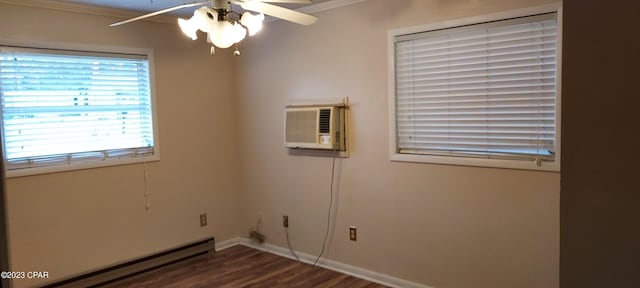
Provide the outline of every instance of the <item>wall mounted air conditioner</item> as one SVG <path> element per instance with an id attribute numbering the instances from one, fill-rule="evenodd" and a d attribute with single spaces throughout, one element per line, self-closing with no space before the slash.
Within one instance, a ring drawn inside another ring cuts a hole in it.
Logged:
<path id="1" fill-rule="evenodd" d="M 285 113 L 284 138 L 285 147 L 292 148 L 333 150 L 338 151 L 345 151 L 346 144 L 345 139 L 345 106 L 288 106 Z"/>

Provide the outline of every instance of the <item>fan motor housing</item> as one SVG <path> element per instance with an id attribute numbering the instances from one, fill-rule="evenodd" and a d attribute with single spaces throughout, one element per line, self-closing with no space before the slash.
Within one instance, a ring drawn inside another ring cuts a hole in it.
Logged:
<path id="1" fill-rule="evenodd" d="M 226 11 L 230 10 L 230 2 L 226 0 L 212 0 L 212 6 L 215 10 L 219 10 L 221 9 Z"/>

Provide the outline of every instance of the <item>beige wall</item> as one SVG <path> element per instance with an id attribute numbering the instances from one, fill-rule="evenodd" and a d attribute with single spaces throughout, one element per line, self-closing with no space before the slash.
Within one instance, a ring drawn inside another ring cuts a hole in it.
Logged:
<path id="1" fill-rule="evenodd" d="M 387 95 L 387 30 L 547 3 L 542 0 L 397 1 L 371 0 L 348 7 L 317 13 L 321 20 L 313 26 L 303 27 L 282 22 L 270 22 L 262 33 L 243 43 L 241 58 L 234 58 L 226 51 L 212 57 L 203 43 L 184 40 L 175 25 L 141 22 L 118 28 L 106 28 L 111 18 L 0 4 L 0 38 L 153 48 L 156 54 L 156 86 L 159 110 L 161 161 L 147 164 L 152 208 L 144 210 L 144 165 L 132 165 L 9 179 L 7 198 L 12 270 L 45 270 L 58 279 L 211 236 L 221 240 L 244 235 L 262 211 L 267 242 L 286 248 L 285 235 L 280 225 L 282 213 L 290 215 L 290 238 L 295 249 L 312 254 L 320 253 L 328 206 L 331 158 L 289 156 L 282 146 L 283 107 L 296 99 L 334 99 L 348 96 L 352 105 L 352 157 L 337 160 L 336 222 L 328 257 L 337 261 L 439 288 L 472 287 L 558 287 L 559 227 L 559 173 L 389 162 L 388 149 Z M 347 226 L 358 226 L 359 242 L 348 242 Z M 198 226 L 198 214 L 205 212 L 209 214 L 209 226 L 203 229 Z M 18 282 L 17 288 L 31 285 L 37 282 Z"/>
<path id="2" fill-rule="evenodd" d="M 235 160 L 234 91 L 232 79 L 233 57 L 226 53 L 210 56 L 208 47 L 202 41 L 192 42 L 182 36 L 177 25 L 142 22 L 115 28 L 106 26 L 117 19 L 106 17 L 0 4 L 0 38 L 147 48 L 154 48 L 161 155 L 161 161 L 147 164 L 151 210 L 145 210 L 143 165 L 132 165 L 9 179 L 7 196 L 10 255 L 10 263 L 12 271 L 48 271 L 52 281 L 212 236 L 221 241 L 237 236 L 239 231 L 232 220 L 237 214 L 237 165 Z M 199 213 L 207 213 L 209 222 L 205 229 L 199 226 Z M 38 281 L 16 281 L 16 287 L 31 286 Z"/>
<path id="3" fill-rule="evenodd" d="M 263 230 L 269 243 L 286 247 L 285 235 L 281 225 L 281 214 L 289 214 L 291 243 L 295 249 L 311 254 L 320 253 L 326 223 L 332 162 L 330 158 L 290 156 L 282 145 L 284 106 L 300 99 L 331 100 L 348 96 L 352 107 L 352 157 L 337 162 L 339 188 L 336 192 L 337 218 L 328 255 L 330 259 L 439 288 L 490 287 L 559 287 L 559 173 L 390 162 L 388 153 L 387 82 L 387 30 L 548 3 L 540 0 L 410 1 L 369 0 L 352 6 L 318 13 L 320 20 L 314 26 L 303 27 L 283 22 L 269 23 L 263 32 L 246 43 L 237 71 L 242 182 L 241 189 L 242 232 L 247 231 L 263 212 Z M 348 241 L 348 225 L 358 226 L 359 242 Z"/>

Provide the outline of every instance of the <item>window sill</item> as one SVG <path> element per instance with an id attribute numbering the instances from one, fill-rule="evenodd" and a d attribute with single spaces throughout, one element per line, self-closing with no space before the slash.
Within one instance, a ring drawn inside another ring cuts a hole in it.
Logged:
<path id="1" fill-rule="evenodd" d="M 560 172 L 559 157 L 556 157 L 555 161 L 551 162 L 541 162 L 540 167 L 534 161 L 520 160 L 492 159 L 457 157 L 407 154 L 398 154 L 396 153 L 391 155 L 390 160 L 396 162 L 406 162 L 421 163 L 438 164 L 464 166 L 507 169 L 526 170 L 541 171 L 556 172 Z"/>
<path id="2" fill-rule="evenodd" d="M 72 171 L 107 167 L 151 162 L 160 161 L 158 154 L 151 156 L 114 159 L 110 159 L 99 161 L 93 161 L 82 163 L 73 163 L 60 165 L 29 168 L 10 170 L 6 170 L 6 178 L 13 178 L 38 175 Z"/>

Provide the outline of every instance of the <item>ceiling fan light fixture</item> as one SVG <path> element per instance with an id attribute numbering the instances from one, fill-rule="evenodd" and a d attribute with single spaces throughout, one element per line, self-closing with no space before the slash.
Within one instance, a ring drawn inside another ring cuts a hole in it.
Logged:
<path id="1" fill-rule="evenodd" d="M 260 13 L 256 15 L 251 14 L 253 13 L 247 12 L 246 12 L 241 15 L 240 23 L 246 27 L 247 27 L 249 34 L 249 36 L 252 36 L 259 32 L 262 28 L 263 26 L 264 17 L 265 19 L 264 14 Z"/>
<path id="2" fill-rule="evenodd" d="M 193 40 L 197 40 L 197 32 L 199 28 L 198 29 L 197 23 L 195 23 L 193 16 L 191 19 L 187 20 L 179 18 L 178 23 L 180 27 L 182 32 Z"/>
<path id="3" fill-rule="evenodd" d="M 193 40 L 197 40 L 197 31 L 201 30 L 205 32 L 209 32 L 207 24 L 208 17 L 213 10 L 207 7 L 202 7 L 195 10 L 193 16 L 187 20 L 185 19 L 179 18 L 178 21 L 179 26 L 184 34 L 189 37 Z"/>
<path id="4" fill-rule="evenodd" d="M 194 11 L 192 18 L 194 22 L 201 31 L 208 33 L 212 30 L 210 30 L 211 23 L 218 21 L 218 15 L 216 11 L 208 7 L 202 7 Z"/>
<path id="5" fill-rule="evenodd" d="M 233 39 L 234 43 L 237 43 L 241 41 L 246 37 L 247 33 L 247 29 L 238 23 L 234 23 L 233 26 Z"/>
<path id="6" fill-rule="evenodd" d="M 265 16 L 261 14 L 256 15 L 246 12 L 240 17 L 240 20 L 230 19 L 220 19 L 225 15 L 221 15 L 213 9 L 208 7 L 201 7 L 195 11 L 193 16 L 189 20 L 182 19 L 178 19 L 178 23 L 183 33 L 195 41 L 197 38 L 197 31 L 200 30 L 208 34 L 207 41 L 220 48 L 227 48 L 243 40 L 247 34 L 252 35 L 258 32 L 262 27 L 262 22 Z"/>
<path id="7" fill-rule="evenodd" d="M 202 7 L 195 10 L 193 16 L 188 19 L 178 19 L 178 23 L 181 30 L 185 35 L 194 40 L 198 39 L 197 30 L 207 33 L 207 41 L 212 44 L 211 53 L 216 52 L 214 47 L 227 48 L 243 40 L 247 35 L 252 36 L 261 30 L 266 15 L 303 25 L 311 25 L 317 21 L 317 17 L 293 10 L 264 2 L 311 4 L 313 0 L 209 0 L 204 2 L 187 3 L 149 13 L 125 20 L 113 23 L 109 26 L 117 26 L 151 17 L 180 9 L 211 4 L 210 7 Z M 232 10 L 232 4 L 240 6 L 247 11 L 241 14 Z"/>
<path id="8" fill-rule="evenodd" d="M 246 29 L 240 25 L 236 23 L 232 23 L 228 21 L 217 21 L 209 23 L 209 29 L 208 38 L 212 44 L 220 48 L 226 48 L 230 47 L 234 44 L 241 41 L 245 38 L 246 34 Z"/>

